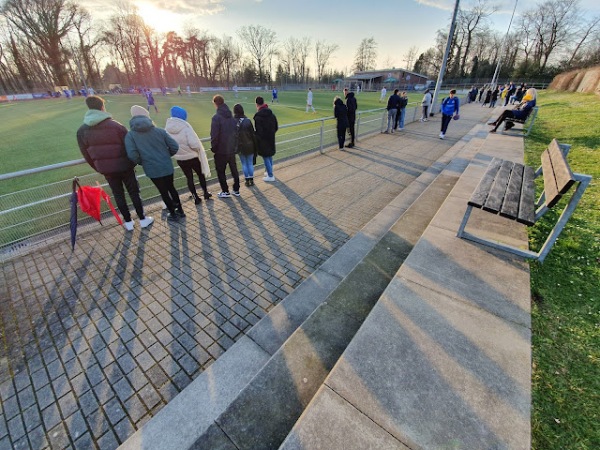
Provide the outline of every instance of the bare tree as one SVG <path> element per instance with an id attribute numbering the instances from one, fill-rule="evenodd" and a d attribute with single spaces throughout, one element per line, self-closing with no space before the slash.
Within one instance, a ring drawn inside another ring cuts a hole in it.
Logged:
<path id="1" fill-rule="evenodd" d="M 273 56 L 276 51 L 276 45 L 277 41 L 275 32 L 260 25 L 243 26 L 238 32 L 240 38 L 243 46 L 247 49 L 257 66 L 258 70 L 259 82 L 263 83 L 268 77 L 263 76 L 265 67 Z"/>
<path id="2" fill-rule="evenodd" d="M 418 52 L 418 47 L 416 46 L 411 46 L 405 54 L 404 53 L 403 60 L 405 64 L 405 66 L 404 67 L 409 70 L 413 70 L 413 65 L 417 58 Z"/>
<path id="3" fill-rule="evenodd" d="M 323 41 L 317 41 L 315 45 L 315 56 L 317 72 L 316 74 L 318 81 L 321 81 L 326 68 L 334 52 L 338 50 L 339 46 L 336 44 L 328 44 Z"/>
<path id="4" fill-rule="evenodd" d="M 44 58 L 52 69 L 54 77 L 59 84 L 66 84 L 67 76 L 64 57 L 61 47 L 61 40 L 73 29 L 75 17 L 79 14 L 79 7 L 75 4 L 65 0 L 7 0 L 2 7 L 1 12 L 4 17 L 43 51 Z"/>
<path id="5" fill-rule="evenodd" d="M 375 65 L 377 56 L 377 44 L 372 36 L 369 38 L 364 38 L 359 45 L 355 57 L 354 63 L 354 67 L 356 71 L 363 71 L 375 69 Z"/>
<path id="6" fill-rule="evenodd" d="M 457 21 L 457 34 L 461 34 L 461 46 L 458 53 L 460 66 L 459 71 L 460 75 L 464 76 L 466 72 L 466 68 L 474 37 L 474 33 L 480 29 L 480 27 L 485 26 L 486 19 L 496 11 L 497 7 L 489 4 L 489 0 L 477 0 L 477 3 L 471 9 L 466 11 L 460 8 Z"/>
<path id="7" fill-rule="evenodd" d="M 593 33 L 597 30 L 600 23 L 600 16 L 596 16 L 586 23 L 583 26 L 580 39 L 578 41 L 572 53 L 570 58 L 567 63 L 567 67 L 571 67 L 578 53 L 582 48 L 590 36 L 593 36 Z"/>

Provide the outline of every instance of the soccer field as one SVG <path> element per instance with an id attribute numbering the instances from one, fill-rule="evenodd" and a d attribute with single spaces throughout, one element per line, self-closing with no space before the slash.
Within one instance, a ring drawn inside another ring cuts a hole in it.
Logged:
<path id="1" fill-rule="evenodd" d="M 0 149 L 1 166 L 0 173 L 9 173 L 78 159 L 82 157 L 77 145 L 75 135 L 87 109 L 82 96 L 68 100 L 63 98 L 4 103 L 0 104 L 0 133 L 3 137 Z M 248 117 L 252 118 L 256 110 L 254 100 L 257 95 L 262 95 L 275 113 L 281 125 L 300 122 L 317 118 L 324 118 L 333 116 L 333 100 L 336 95 L 343 96 L 341 91 L 314 91 L 314 104 L 317 114 L 306 113 L 306 91 L 279 91 L 279 103 L 271 104 L 271 91 L 239 91 L 237 99 L 231 91 L 221 92 L 230 108 L 236 103 L 242 104 Z M 211 118 L 215 111 L 212 101 L 213 92 L 179 96 L 175 94 L 155 96 L 158 112 L 151 111 L 151 116 L 157 126 L 164 127 L 172 106 L 177 105 L 188 110 L 188 120 L 202 139 L 209 136 Z M 2 194 L 90 173 L 92 169 L 85 164 L 67 169 L 22 177 L 0 183 L 0 194 Z M 131 106 L 136 104 L 146 106 L 145 98 L 140 94 L 104 95 L 107 111 L 112 114 L 114 119 L 128 127 Z M 360 111 L 386 107 L 384 103 L 379 102 L 380 92 L 361 92 L 357 98 Z M 416 92 L 409 95 L 409 102 L 419 102 L 423 93 Z M 204 146 L 209 152 L 209 145 Z"/>

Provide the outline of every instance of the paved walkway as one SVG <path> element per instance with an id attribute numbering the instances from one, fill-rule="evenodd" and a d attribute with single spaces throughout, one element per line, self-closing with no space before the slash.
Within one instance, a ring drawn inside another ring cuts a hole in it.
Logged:
<path id="1" fill-rule="evenodd" d="M 275 166 L 278 182 L 242 189 L 242 197 L 206 202 L 196 208 L 191 201 L 184 204 L 188 220 L 178 225 L 167 224 L 156 204 L 149 208 L 157 220 L 150 229 L 126 234 L 120 227 L 107 225 L 80 232 L 75 252 L 71 253 L 67 236 L 37 252 L 2 263 L 0 315 L 3 344 L 0 354 L 0 448 L 89 448 L 114 449 L 147 421 L 348 240 L 477 123 L 487 120 L 491 110 L 467 105 L 461 112 L 461 120 L 451 123 L 447 140 L 438 140 L 439 117 L 427 123 L 411 123 L 402 134 L 367 137 L 353 150 L 307 156 Z"/>

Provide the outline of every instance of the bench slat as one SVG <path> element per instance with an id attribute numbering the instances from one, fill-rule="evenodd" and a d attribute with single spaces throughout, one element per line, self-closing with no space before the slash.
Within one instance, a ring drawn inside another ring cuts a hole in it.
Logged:
<path id="1" fill-rule="evenodd" d="M 479 208 L 482 208 L 486 200 L 491 187 L 497 172 L 500 168 L 502 160 L 497 158 L 494 158 L 489 165 L 487 170 L 483 177 L 480 181 L 477 187 L 473 193 L 468 203 L 468 205 Z"/>
<path id="2" fill-rule="evenodd" d="M 561 197 L 555 178 L 549 151 L 545 150 L 541 155 L 541 159 L 543 174 L 544 182 L 545 204 L 550 207 L 557 203 Z"/>
<path id="3" fill-rule="evenodd" d="M 557 188 L 560 194 L 565 194 L 575 182 L 574 176 L 566 159 L 556 139 L 553 139 L 548 149 L 549 151 L 553 169 L 554 176 L 556 180 Z"/>
<path id="4" fill-rule="evenodd" d="M 483 210 L 496 213 L 500 211 L 502 205 L 509 179 L 514 163 L 510 161 L 503 161 L 498 171 L 489 194 L 483 206 Z"/>
<path id="5" fill-rule="evenodd" d="M 519 201 L 521 196 L 524 165 L 515 163 L 511 172 L 509 181 L 506 190 L 506 191 L 499 215 L 510 218 L 514 220 L 518 217 L 519 209 Z"/>
<path id="6" fill-rule="evenodd" d="M 519 213 L 517 219 L 518 222 L 530 226 L 534 225 L 535 221 L 535 171 L 532 167 L 524 166 L 523 179 L 522 181 L 521 192 L 519 203 Z"/>

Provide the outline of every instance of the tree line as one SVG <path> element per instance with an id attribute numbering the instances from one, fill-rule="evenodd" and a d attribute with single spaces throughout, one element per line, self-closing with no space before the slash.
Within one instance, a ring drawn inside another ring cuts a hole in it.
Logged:
<path id="1" fill-rule="evenodd" d="M 445 79 L 491 79 L 500 61 L 500 78 L 531 79 L 552 78 L 556 73 L 600 64 L 600 16 L 592 17 L 580 8 L 580 0 L 545 0 L 517 16 L 511 26 L 509 33 L 490 29 L 491 18 L 499 10 L 492 0 L 477 0 L 471 8 L 459 10 L 448 63 Z M 441 66 L 448 35 L 448 29 L 437 32 L 434 46 L 419 54 L 417 49 L 411 48 L 405 57 L 405 61 L 415 60 L 414 71 L 436 77 Z"/>
<path id="2" fill-rule="evenodd" d="M 111 83 L 126 86 L 172 86 L 187 84 L 198 87 L 205 86 L 329 83 L 348 74 L 331 69 L 331 60 L 339 45 L 308 37 L 292 37 L 280 42 L 275 32 L 260 25 L 244 25 L 232 36 L 217 36 L 188 24 L 180 34 L 174 31 L 160 34 L 145 23 L 135 6 L 121 1 L 111 16 L 102 23 L 95 23 L 88 11 L 71 0 L 4 0 L 0 5 L 0 90 L 6 93 L 50 89 L 54 86 L 74 86 L 85 85 L 106 89 Z M 600 17 L 585 17 L 578 0 L 546 0 L 520 15 L 508 35 L 491 29 L 490 22 L 497 9 L 491 0 L 477 0 L 472 7 L 460 10 L 448 62 L 446 78 L 491 78 L 498 61 L 502 62 L 501 76 L 519 78 L 549 77 L 561 70 L 598 64 L 600 60 Z M 438 30 L 434 46 L 420 53 L 416 47 L 411 47 L 399 65 L 388 59 L 386 68 L 397 65 L 434 78 L 440 69 L 448 30 Z M 377 45 L 373 37 L 363 39 L 357 49 L 352 69 L 361 71 L 376 69 Z"/>

